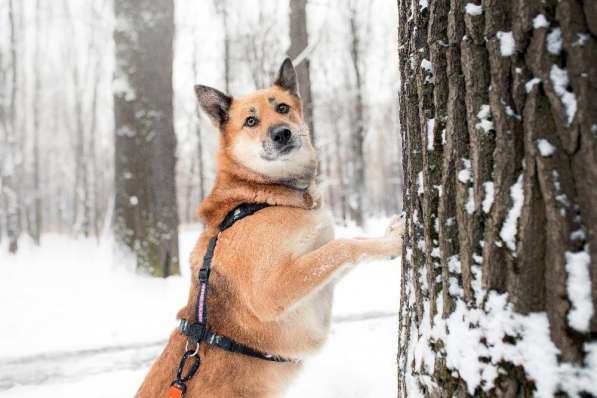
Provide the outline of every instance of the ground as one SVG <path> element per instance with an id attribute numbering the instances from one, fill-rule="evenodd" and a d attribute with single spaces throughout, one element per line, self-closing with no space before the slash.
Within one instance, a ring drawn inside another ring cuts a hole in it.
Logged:
<path id="1" fill-rule="evenodd" d="M 59 235 L 47 235 L 39 249 L 24 241 L 19 254 L 10 256 L 0 247 L 0 320 L 0 397 L 62 397 L 112 398 L 133 396 L 151 363 L 161 350 L 170 331 L 176 326 L 175 315 L 186 299 L 189 280 L 188 265 L 183 266 L 183 276 L 158 279 L 140 275 L 125 267 L 126 259 L 114 255 L 107 239 L 101 244 L 92 239 L 74 239 Z M 399 292 L 399 259 L 361 264 L 337 285 L 332 330 L 327 344 L 321 352 L 306 362 L 304 372 L 291 386 L 286 397 L 358 398 L 395 396 L 396 386 L 397 313 Z M 383 233 L 387 220 L 370 220 L 366 234 L 356 228 L 338 227 L 338 236 L 378 235 Z M 200 231 L 199 226 L 183 226 L 181 233 L 181 252 L 186 259 Z"/>

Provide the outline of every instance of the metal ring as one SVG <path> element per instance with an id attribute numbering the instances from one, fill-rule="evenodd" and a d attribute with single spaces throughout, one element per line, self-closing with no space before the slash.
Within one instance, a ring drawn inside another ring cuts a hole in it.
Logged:
<path id="1" fill-rule="evenodd" d="M 199 344 L 200 343 L 196 342 L 196 346 L 195 351 L 188 357 L 193 357 L 197 355 L 199 350 Z M 185 345 L 185 352 L 187 352 L 189 351 L 188 346 L 189 341 L 187 340 L 186 344 Z"/>

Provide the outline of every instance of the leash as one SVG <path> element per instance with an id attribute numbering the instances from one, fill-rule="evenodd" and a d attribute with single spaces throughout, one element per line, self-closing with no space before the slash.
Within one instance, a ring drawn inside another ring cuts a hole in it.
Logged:
<path id="1" fill-rule="evenodd" d="M 253 214 L 270 205 L 260 203 L 256 204 L 241 204 L 228 213 L 218 227 L 219 233 L 210 239 L 198 276 L 199 285 L 198 294 L 195 310 L 195 322 L 190 322 L 186 319 L 181 319 L 178 329 L 188 339 L 178 367 L 176 378 L 171 384 L 168 393 L 168 398 L 184 398 L 188 381 L 193 377 L 200 367 L 201 359 L 198 353 L 201 341 L 226 351 L 236 353 L 263 360 L 278 362 L 298 362 L 297 360 L 285 358 L 277 355 L 268 354 L 238 342 L 226 336 L 209 331 L 207 321 L 207 305 L 208 283 L 214 251 L 220 234 L 241 219 Z M 192 361 L 185 375 L 186 364 L 192 357 Z M 194 348 L 189 349 L 189 342 L 195 344 Z"/>

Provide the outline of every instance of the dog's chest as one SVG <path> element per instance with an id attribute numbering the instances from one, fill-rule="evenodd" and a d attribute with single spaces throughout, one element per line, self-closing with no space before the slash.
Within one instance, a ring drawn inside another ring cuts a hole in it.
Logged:
<path id="1" fill-rule="evenodd" d="M 320 291 L 306 298 L 286 316 L 286 329 L 288 333 L 292 335 L 292 339 L 297 342 L 302 342 L 302 349 L 306 352 L 315 351 L 324 343 L 329 331 L 331 316 L 333 296 L 333 283 L 321 289 Z"/>
<path id="2" fill-rule="evenodd" d="M 327 336 L 330 324 L 333 297 L 334 283 L 331 281 L 318 290 L 300 300 L 285 316 L 283 322 L 287 333 L 292 335 L 291 339 L 295 342 L 301 342 L 305 351 L 313 351 L 319 348 Z M 328 211 L 322 210 L 313 213 L 312 223 L 306 226 L 299 239 L 295 240 L 295 253 L 299 255 L 314 251 L 334 239 L 334 230 L 333 219 Z"/>

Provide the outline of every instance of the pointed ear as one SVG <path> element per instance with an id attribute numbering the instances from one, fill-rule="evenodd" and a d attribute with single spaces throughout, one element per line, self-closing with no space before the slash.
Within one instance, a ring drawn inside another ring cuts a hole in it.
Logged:
<path id="1" fill-rule="evenodd" d="M 228 113 L 232 101 L 232 97 L 228 96 L 216 89 L 201 85 L 196 85 L 194 89 L 200 105 L 203 110 L 209 117 L 216 128 L 222 128 L 228 119 Z"/>
<path id="2" fill-rule="evenodd" d="M 291 59 L 287 57 L 283 62 L 280 68 L 278 76 L 274 84 L 289 92 L 294 95 L 298 97 L 299 95 L 299 89 L 298 85 L 296 72 L 292 63 Z"/>

